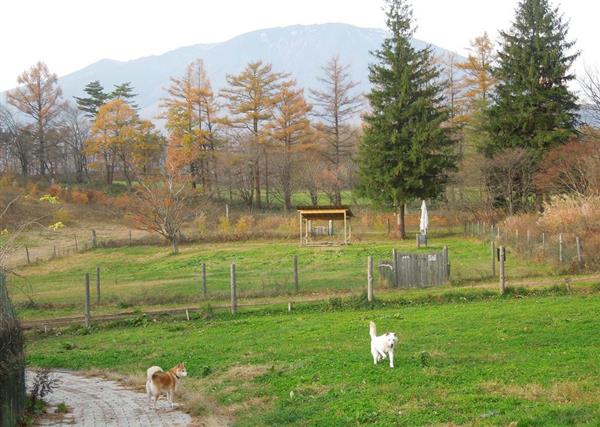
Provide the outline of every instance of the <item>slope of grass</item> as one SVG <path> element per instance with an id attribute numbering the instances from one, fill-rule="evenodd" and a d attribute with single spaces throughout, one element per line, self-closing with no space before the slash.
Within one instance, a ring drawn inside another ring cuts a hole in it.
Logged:
<path id="1" fill-rule="evenodd" d="M 266 242 L 262 241 L 182 246 L 180 255 L 171 255 L 166 247 L 133 247 L 113 249 L 101 249 L 24 268 L 19 273 L 22 277 L 9 282 L 13 302 L 22 308 L 29 295 L 42 309 L 21 311 L 23 318 L 36 317 L 58 313 L 56 309 L 69 309 L 80 312 L 83 301 L 83 273 L 90 273 L 92 288 L 95 288 L 95 267 L 100 266 L 102 297 L 101 305 L 93 308 L 97 312 L 113 307 L 122 308 L 145 305 L 188 304 L 202 300 L 200 263 L 207 264 L 207 284 L 210 300 L 226 300 L 229 290 L 230 263 L 236 262 L 238 292 L 241 297 L 269 297 L 294 293 L 293 274 L 293 256 L 299 256 L 300 292 L 305 293 L 361 290 L 365 287 L 367 257 L 372 254 L 376 260 L 390 260 L 392 248 L 407 251 L 416 251 L 413 241 L 373 240 L 345 247 L 313 248 L 301 248 L 295 241 Z M 490 253 L 487 245 L 478 241 L 455 236 L 441 237 L 432 239 L 431 247 L 420 251 L 438 252 L 448 244 L 452 271 L 453 284 L 467 284 L 491 278 Z M 509 279 L 549 274 L 550 269 L 543 265 L 531 263 L 509 255 L 507 269 Z"/>
<path id="2" fill-rule="evenodd" d="M 432 425 L 452 423 L 462 425 L 595 425 L 600 416 L 600 336 L 597 332 L 600 295 L 531 297 L 460 304 L 447 304 L 390 309 L 262 315 L 248 314 L 235 319 L 222 315 L 212 319 L 165 323 L 139 322 L 137 328 L 104 329 L 83 335 L 64 335 L 28 342 L 28 360 L 31 365 L 77 369 L 104 368 L 126 375 L 143 374 L 148 366 L 158 364 L 167 368 L 182 360 L 186 362 L 190 377 L 184 380 L 184 388 L 201 391 L 217 402 L 221 409 L 236 416 L 238 425 L 249 426 L 276 425 Z M 401 336 L 396 355 L 396 369 L 392 370 L 384 363 L 374 367 L 369 351 L 368 320 L 375 320 L 380 331 L 393 330 Z M 191 410 L 205 413 L 207 399 L 200 399 Z"/>

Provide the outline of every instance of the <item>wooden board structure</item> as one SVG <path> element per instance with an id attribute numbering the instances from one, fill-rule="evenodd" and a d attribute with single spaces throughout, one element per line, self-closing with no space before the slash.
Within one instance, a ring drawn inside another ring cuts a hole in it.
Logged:
<path id="1" fill-rule="evenodd" d="M 298 206 L 297 209 L 299 217 L 300 231 L 299 237 L 301 246 L 324 246 L 340 244 L 348 245 L 351 240 L 351 219 L 354 215 L 348 206 Z M 312 227 L 312 221 L 338 221 L 343 222 L 343 241 L 334 241 L 318 242 L 313 240 L 311 231 Z"/>

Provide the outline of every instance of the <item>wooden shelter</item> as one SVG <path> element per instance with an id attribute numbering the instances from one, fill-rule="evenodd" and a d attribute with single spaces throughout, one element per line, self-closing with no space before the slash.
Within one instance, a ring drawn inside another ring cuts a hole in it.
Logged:
<path id="1" fill-rule="evenodd" d="M 315 245 L 325 245 L 342 244 L 347 245 L 351 239 L 351 226 L 350 219 L 354 216 L 348 206 L 298 206 L 297 209 L 299 217 L 300 229 L 300 243 L 302 246 Z M 338 221 L 343 222 L 343 242 L 329 241 L 317 241 L 313 239 L 313 221 L 328 221 L 329 224 L 327 236 L 333 236 L 332 225 L 333 221 Z"/>

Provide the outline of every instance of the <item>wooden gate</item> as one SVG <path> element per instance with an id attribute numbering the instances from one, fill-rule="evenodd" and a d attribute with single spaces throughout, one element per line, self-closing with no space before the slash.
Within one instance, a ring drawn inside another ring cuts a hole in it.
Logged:
<path id="1" fill-rule="evenodd" d="M 450 273 L 450 266 L 447 247 L 444 247 L 443 252 L 427 254 L 403 253 L 396 253 L 396 259 L 391 261 L 379 261 L 379 267 L 380 277 L 389 283 L 391 287 L 404 288 L 424 288 L 438 286 L 442 285 L 448 282 Z"/>

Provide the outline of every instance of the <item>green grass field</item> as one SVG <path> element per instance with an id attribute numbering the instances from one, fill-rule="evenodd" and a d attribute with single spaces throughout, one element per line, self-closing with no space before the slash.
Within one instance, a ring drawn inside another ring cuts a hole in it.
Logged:
<path id="1" fill-rule="evenodd" d="M 18 272 L 21 277 L 10 279 L 9 290 L 22 318 L 29 319 L 81 313 L 84 297 L 83 277 L 85 272 L 90 273 L 92 290 L 95 286 L 95 267 L 101 267 L 102 304 L 93 306 L 94 313 L 108 313 L 131 307 L 169 306 L 202 302 L 200 262 L 207 264 L 207 284 L 210 301 L 223 301 L 228 298 L 230 263 L 236 262 L 238 293 L 243 298 L 274 297 L 293 293 L 293 256 L 299 256 L 300 293 L 304 295 L 347 291 L 360 292 L 365 288 L 367 257 L 372 255 L 376 261 L 391 258 L 392 248 L 407 251 L 416 251 L 414 241 L 377 240 L 356 243 L 346 247 L 302 248 L 294 241 L 258 241 L 182 246 L 180 255 L 171 255 L 168 248 L 147 246 L 96 250 L 23 268 Z M 453 286 L 468 286 L 491 280 L 490 249 L 488 245 L 477 240 L 454 236 L 433 236 L 430 247 L 421 251 L 441 251 L 443 246 L 448 244 Z M 552 269 L 542 264 L 532 263 L 519 257 L 509 255 L 507 265 L 508 280 L 549 275 Z M 37 308 L 25 307 L 29 296 L 37 304 Z"/>
<path id="2" fill-rule="evenodd" d="M 143 375 L 147 367 L 156 364 L 169 367 L 180 361 L 186 362 L 190 376 L 184 380 L 184 388 L 202 397 L 190 404 L 193 413 L 200 414 L 217 410 L 235 416 L 237 425 L 311 425 L 334 426 L 359 425 L 521 425 L 536 426 L 596 425 L 600 416 L 600 336 L 598 332 L 600 305 L 600 294 L 594 293 L 555 296 L 495 297 L 484 301 L 336 311 L 326 304 L 319 309 L 286 314 L 273 312 L 243 314 L 235 318 L 225 314 L 189 321 L 131 322 L 129 327 L 109 327 L 87 331 L 75 329 L 51 338 L 31 337 L 28 344 L 28 361 L 31 365 L 77 369 L 102 368 L 125 375 Z M 401 337 L 396 355 L 396 369 L 392 370 L 384 363 L 373 367 L 369 349 L 368 320 L 375 320 L 380 331 L 393 330 Z"/>

